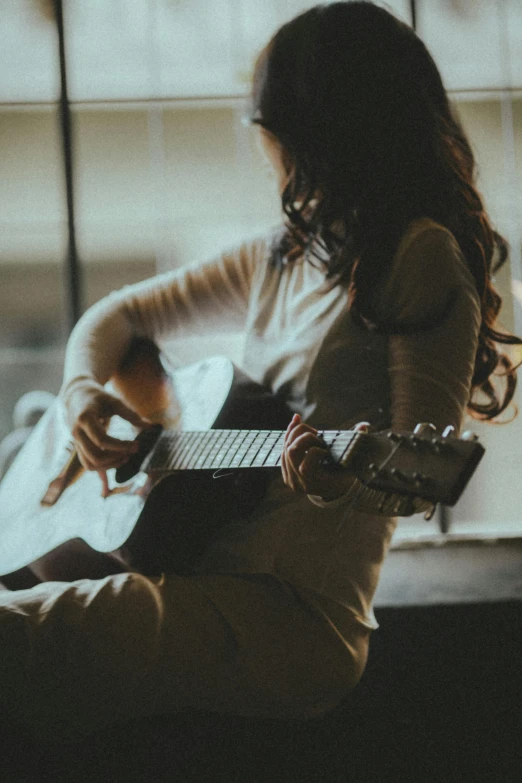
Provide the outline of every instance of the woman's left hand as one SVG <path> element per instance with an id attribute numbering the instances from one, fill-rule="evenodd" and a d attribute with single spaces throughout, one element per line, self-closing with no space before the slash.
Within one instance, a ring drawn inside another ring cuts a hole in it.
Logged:
<path id="1" fill-rule="evenodd" d="M 302 422 L 299 415 L 295 414 L 287 428 L 281 462 L 283 479 L 286 485 L 295 491 L 319 496 L 326 501 L 333 500 L 339 497 L 347 491 L 353 479 L 348 471 L 338 471 L 327 468 L 326 461 L 329 453 L 317 430 Z"/>

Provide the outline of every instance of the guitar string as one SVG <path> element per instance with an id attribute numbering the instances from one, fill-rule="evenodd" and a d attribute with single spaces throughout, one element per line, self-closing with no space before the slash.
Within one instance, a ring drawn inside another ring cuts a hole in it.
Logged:
<path id="1" fill-rule="evenodd" d="M 226 467 L 242 468 L 247 467 L 276 467 L 281 455 L 284 431 L 280 430 L 210 430 L 205 432 L 181 433 L 164 433 L 148 462 L 147 468 L 164 466 L 164 470 L 189 469 L 220 469 L 222 461 L 228 463 Z M 353 431 L 328 430 L 320 433 L 325 441 L 325 445 L 331 450 L 335 444 L 342 447 L 342 454 L 353 441 L 357 433 Z"/>

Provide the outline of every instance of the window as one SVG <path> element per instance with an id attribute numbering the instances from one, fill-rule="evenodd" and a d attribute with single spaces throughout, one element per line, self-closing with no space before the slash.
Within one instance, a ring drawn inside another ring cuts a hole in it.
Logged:
<path id="1" fill-rule="evenodd" d="M 521 258 L 522 240 L 522 5 L 515 0 L 492 3 L 487 0 L 468 2 L 464 0 L 440 1 L 417 0 L 417 30 L 434 56 L 461 120 L 470 138 L 477 162 L 479 187 L 495 227 L 510 242 L 510 258 L 495 280 L 503 298 L 501 322 L 506 329 L 522 334 Z M 522 458 L 522 415 L 506 425 L 488 425 L 469 420 L 466 426 L 478 434 L 487 451 L 460 502 L 448 511 L 450 536 L 473 536 L 477 534 L 488 537 L 519 536 L 522 529 L 522 513 L 520 489 L 520 466 Z M 411 522 L 405 521 L 400 530 L 406 535 L 424 536 L 428 532 L 417 518 Z M 513 350 L 513 358 L 520 362 L 522 353 Z M 520 377 L 516 403 L 520 409 L 520 399 Z"/>
<path id="2" fill-rule="evenodd" d="M 244 237 L 266 229 L 281 219 L 275 181 L 268 176 L 249 129 L 244 126 L 250 75 L 256 53 L 282 22 L 315 3 L 300 0 L 116 0 L 63 0 L 69 95 L 73 121 L 75 210 L 78 250 L 83 272 L 85 306 L 119 286 L 198 258 L 204 259 Z M 11 429 L 11 412 L 18 396 L 33 388 L 58 391 L 67 329 L 68 282 L 63 268 L 67 247 L 67 217 L 58 106 L 60 83 L 57 30 L 51 0 L 3 0 L 0 24 L 4 55 L 0 78 L 0 149 L 1 161 L 0 306 L 3 328 L 0 337 L 0 438 Z M 511 260 L 496 280 L 504 298 L 504 325 L 522 335 L 522 7 L 518 0 L 397 0 L 384 4 L 409 24 L 414 12 L 417 30 L 435 57 L 476 152 L 481 190 L 497 228 L 511 241 Z M 519 535 L 521 516 L 518 485 L 522 452 L 522 415 L 508 427 L 471 424 L 487 447 L 487 454 L 458 507 L 450 511 L 450 535 Z M 181 360 L 190 360 L 196 352 L 238 351 L 242 339 L 217 336 L 206 342 L 177 342 L 172 349 Z M 411 537 L 437 536 L 437 525 L 417 518 L 402 521 L 398 536 Z"/>

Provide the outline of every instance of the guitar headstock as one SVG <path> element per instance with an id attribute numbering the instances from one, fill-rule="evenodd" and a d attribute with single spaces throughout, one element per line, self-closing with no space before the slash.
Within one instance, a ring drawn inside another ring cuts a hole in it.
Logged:
<path id="1" fill-rule="evenodd" d="M 418 424 L 413 432 L 386 431 L 377 433 L 358 433 L 343 454 L 336 452 L 335 443 L 331 450 L 334 461 L 347 468 L 369 487 L 392 493 L 421 498 L 433 502 L 451 506 L 456 503 L 485 452 L 476 435 L 466 431 L 459 439 L 453 435 L 454 427 L 448 427 L 439 435 L 433 425 L 424 423 Z"/>

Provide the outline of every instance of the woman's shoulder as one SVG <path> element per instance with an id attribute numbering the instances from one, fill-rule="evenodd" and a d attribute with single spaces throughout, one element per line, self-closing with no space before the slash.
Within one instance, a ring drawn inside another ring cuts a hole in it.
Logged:
<path id="1" fill-rule="evenodd" d="M 262 230 L 250 236 L 232 248 L 229 252 L 234 255 L 244 258 L 252 267 L 253 271 L 263 269 L 271 259 L 275 249 L 281 240 L 283 230 L 281 226 L 273 226 L 267 229 Z"/>
<path id="2" fill-rule="evenodd" d="M 422 217 L 411 222 L 403 233 L 394 255 L 389 272 L 379 287 L 375 299 L 375 309 L 379 317 L 404 323 L 415 323 L 424 318 L 434 317 L 445 310 L 456 296 L 467 298 L 474 308 L 478 303 L 478 296 L 474 280 L 462 251 L 453 233 L 445 226 L 428 217 Z"/>
<path id="3" fill-rule="evenodd" d="M 196 276 L 225 278 L 230 277 L 234 279 L 239 276 L 250 283 L 265 269 L 270 258 L 275 235 L 274 228 L 258 232 L 245 237 L 239 237 L 237 241 L 229 243 L 213 255 L 206 258 L 193 260 L 179 268 L 167 272 L 164 276 L 167 283 L 172 279 L 176 280 L 185 275 Z"/>
<path id="4" fill-rule="evenodd" d="M 392 268 L 398 268 L 407 258 L 411 263 L 414 258 L 418 258 L 421 254 L 431 250 L 443 261 L 450 255 L 459 260 L 464 260 L 456 238 L 448 228 L 429 217 L 421 217 L 410 222 L 403 233 L 396 250 L 392 264 Z"/>

